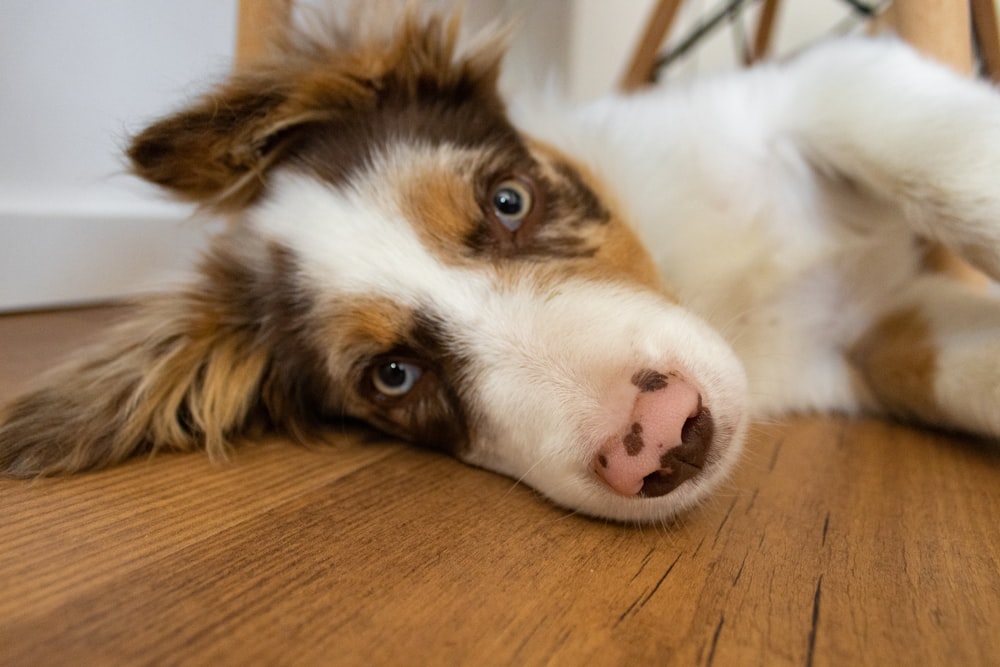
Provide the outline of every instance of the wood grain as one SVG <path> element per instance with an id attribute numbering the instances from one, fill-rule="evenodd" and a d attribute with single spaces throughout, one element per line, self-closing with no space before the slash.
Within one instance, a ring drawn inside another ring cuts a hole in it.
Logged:
<path id="1" fill-rule="evenodd" d="M 305 448 L 275 440 L 243 448 L 231 463 L 214 465 L 197 455 L 163 456 L 76 478 L 24 482 L 0 479 L 0 664 L 487 664 L 840 665 L 851 664 L 989 665 L 1000 661 L 1000 457 L 996 446 L 875 421 L 812 417 L 756 428 L 742 466 L 714 500 L 670 525 L 638 528 L 585 519 L 554 507 L 520 484 L 439 456 L 354 432 L 331 435 L 328 445 Z M 8 396 L 71 341 L 93 338 L 116 312 L 98 311 L 0 317 L 0 389 Z"/>

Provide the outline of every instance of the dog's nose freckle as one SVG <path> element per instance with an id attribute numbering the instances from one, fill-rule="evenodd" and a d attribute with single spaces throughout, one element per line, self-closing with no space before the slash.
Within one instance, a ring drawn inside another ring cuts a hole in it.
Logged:
<path id="1" fill-rule="evenodd" d="M 668 376 L 651 369 L 643 369 L 635 373 L 631 379 L 631 383 L 638 388 L 642 393 L 657 391 L 664 388 L 668 385 L 670 377 L 676 377 L 676 373 L 671 372 Z"/>
<path id="2" fill-rule="evenodd" d="M 630 433 L 624 436 L 622 440 L 627 456 L 637 456 L 644 449 L 644 442 L 641 436 L 642 429 L 639 424 L 634 424 Z"/>

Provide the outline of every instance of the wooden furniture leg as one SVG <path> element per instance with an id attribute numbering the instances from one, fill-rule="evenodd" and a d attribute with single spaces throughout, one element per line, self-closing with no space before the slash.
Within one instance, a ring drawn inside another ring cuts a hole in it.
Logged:
<path id="1" fill-rule="evenodd" d="M 773 33 L 773 29 L 779 3 L 778 0 L 764 0 L 761 8 L 751 52 L 748 64 L 754 63 L 764 59 L 769 55 Z"/>
<path id="2" fill-rule="evenodd" d="M 896 0 L 889 11 L 891 24 L 900 37 L 922 52 L 966 75 L 970 75 L 973 70 L 972 44 L 970 27 L 971 23 L 969 3 L 958 0 Z"/>
<path id="3" fill-rule="evenodd" d="M 644 32 L 635 49 L 625 73 L 619 85 L 620 90 L 628 92 L 653 82 L 655 64 L 660 48 L 674 21 L 682 0 L 660 0 L 655 7 Z M 754 63 L 766 57 L 769 52 L 779 0 L 763 0 L 752 46 L 746 64 Z"/>
<path id="4" fill-rule="evenodd" d="M 645 32 L 636 47 L 630 60 L 625 74 L 618 87 L 623 91 L 632 91 L 652 82 L 655 62 L 661 45 L 675 19 L 682 0 L 659 0 L 646 26 Z"/>
<path id="5" fill-rule="evenodd" d="M 983 64 L 983 73 L 996 83 L 1000 83 L 1000 32 L 998 32 L 998 18 L 994 0 L 970 0 L 970 6 L 972 14 L 973 29 L 975 34 L 981 60 Z"/>
<path id="6" fill-rule="evenodd" d="M 236 66 L 240 67 L 252 61 L 267 51 L 272 36 L 276 30 L 280 30 L 289 23 L 291 18 L 292 0 L 240 0 L 238 6 L 238 14 L 235 53 Z"/>

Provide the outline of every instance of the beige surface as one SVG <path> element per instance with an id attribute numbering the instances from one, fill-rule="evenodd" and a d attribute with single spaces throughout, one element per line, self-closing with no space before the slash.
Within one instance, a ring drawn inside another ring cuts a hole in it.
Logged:
<path id="1" fill-rule="evenodd" d="M 235 49 L 235 58 L 237 67 L 249 64 L 258 57 L 266 53 L 275 37 L 283 33 L 289 23 L 292 11 L 292 0 L 239 0 L 237 15 L 237 31 Z"/>
<path id="2" fill-rule="evenodd" d="M 878 422 L 807 418 L 782 426 L 758 426 L 738 474 L 710 503 L 669 527 L 626 527 L 570 515 L 504 478 L 401 445 L 343 437 L 329 447 L 309 450 L 277 441 L 246 449 L 229 465 L 211 465 L 201 455 L 164 456 L 96 474 L 32 482 L 0 480 L 0 663 L 7 665 L 64 664 L 444 664 L 987 665 L 1000 661 L 1000 458 L 994 448 Z M 8 396 L 58 355 L 96 334 L 115 311 L 95 310 L 0 317 L 0 396 Z"/>

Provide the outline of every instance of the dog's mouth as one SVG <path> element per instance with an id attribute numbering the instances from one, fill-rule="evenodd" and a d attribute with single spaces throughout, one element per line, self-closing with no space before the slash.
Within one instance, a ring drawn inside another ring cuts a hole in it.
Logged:
<path id="1" fill-rule="evenodd" d="M 686 481 L 698 475 L 704 467 L 712 444 L 715 430 L 714 421 L 709 410 L 699 405 L 697 412 L 686 420 L 681 430 L 681 445 L 671 448 L 661 456 L 659 469 L 643 478 L 643 484 L 638 496 L 648 498 L 658 497 L 668 494 Z"/>

